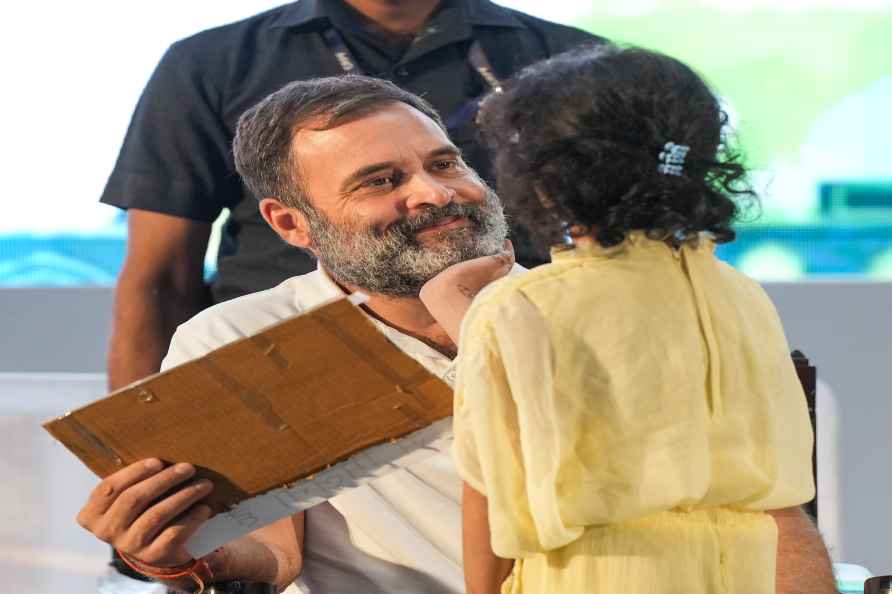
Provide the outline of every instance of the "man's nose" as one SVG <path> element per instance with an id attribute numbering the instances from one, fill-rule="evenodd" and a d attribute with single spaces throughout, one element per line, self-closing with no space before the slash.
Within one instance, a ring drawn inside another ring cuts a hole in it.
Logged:
<path id="1" fill-rule="evenodd" d="M 411 191 L 406 205 L 410 210 L 413 209 L 426 206 L 436 206 L 441 207 L 446 205 L 454 200 L 456 193 L 455 189 L 447 185 L 427 174 L 415 175 L 411 183 L 410 189 Z"/>

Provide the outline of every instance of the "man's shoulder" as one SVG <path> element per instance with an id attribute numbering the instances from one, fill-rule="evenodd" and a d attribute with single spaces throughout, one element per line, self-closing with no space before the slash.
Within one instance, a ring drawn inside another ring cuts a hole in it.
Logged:
<path id="1" fill-rule="evenodd" d="M 608 39 L 576 27 L 546 20 L 517 10 L 505 7 L 497 7 L 513 17 L 528 30 L 540 37 L 547 44 L 550 55 L 556 54 L 582 45 L 607 43 Z"/>
<path id="2" fill-rule="evenodd" d="M 257 45 L 264 42 L 264 33 L 274 31 L 274 26 L 292 4 L 285 4 L 238 20 L 205 29 L 176 41 L 171 46 L 170 51 L 179 55 L 205 56 L 210 57 L 231 48 L 242 48 L 246 45 Z"/>
<path id="3" fill-rule="evenodd" d="M 216 304 L 202 311 L 178 327 L 171 341 L 169 350 L 162 364 L 164 369 L 195 359 L 234 341 L 253 335 L 272 325 L 294 316 L 334 296 L 323 275 L 318 270 L 310 273 L 290 278 L 275 287 Z"/>

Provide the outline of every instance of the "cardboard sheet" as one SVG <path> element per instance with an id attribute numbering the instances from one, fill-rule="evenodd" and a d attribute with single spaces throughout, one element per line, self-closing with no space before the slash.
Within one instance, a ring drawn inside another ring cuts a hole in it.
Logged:
<path id="1" fill-rule="evenodd" d="M 154 456 L 170 462 L 190 462 L 198 467 L 198 476 L 213 480 L 216 488 L 206 500 L 216 513 L 231 511 L 208 523 L 205 543 L 248 531 L 283 516 L 304 509 L 385 472 L 442 437 L 446 424 L 430 425 L 452 414 L 452 389 L 390 343 L 349 299 L 339 299 L 270 327 L 256 335 L 231 343 L 198 359 L 147 378 L 43 426 L 101 478 L 137 460 Z M 236 504 L 275 490 L 272 500 L 285 502 L 246 529 L 245 508 L 233 508 Z M 198 534 L 194 554 L 205 552 Z M 381 443 L 380 447 L 353 459 L 359 453 Z M 414 434 L 401 445 L 398 439 Z"/>

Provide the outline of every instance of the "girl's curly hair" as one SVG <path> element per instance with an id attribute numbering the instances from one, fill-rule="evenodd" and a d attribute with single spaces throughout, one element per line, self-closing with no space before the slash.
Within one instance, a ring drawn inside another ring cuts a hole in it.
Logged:
<path id="1" fill-rule="evenodd" d="M 607 44 L 574 50 L 525 68 L 505 85 L 504 92 L 491 94 L 481 107 L 479 118 L 484 142 L 494 156 L 495 174 L 500 195 L 511 213 L 547 246 L 560 236 L 561 222 L 593 227 L 597 241 L 606 247 L 622 242 L 630 230 L 645 230 L 650 237 L 682 241 L 704 231 L 710 233 L 718 243 L 732 241 L 736 235 L 730 226 L 742 208 L 741 200 L 757 200 L 746 180 L 746 171 L 726 137 L 728 117 L 716 96 L 693 70 L 680 61 L 654 51 Z M 690 146 L 680 177 L 658 172 L 659 155 L 667 141 Z"/>

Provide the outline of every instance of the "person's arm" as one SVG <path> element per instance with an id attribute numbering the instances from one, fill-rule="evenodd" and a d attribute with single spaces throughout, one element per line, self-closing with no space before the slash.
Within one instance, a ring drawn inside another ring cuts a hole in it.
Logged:
<path id="1" fill-rule="evenodd" d="M 210 508 L 200 502 L 213 488 L 209 481 L 193 481 L 195 468 L 187 463 L 165 467 L 158 459 L 148 459 L 133 464 L 105 478 L 93 491 L 77 517 L 78 523 L 98 538 L 108 543 L 137 563 L 154 568 L 174 567 L 189 563 L 192 559 L 185 547 L 186 540 L 211 516 Z M 205 558 L 216 582 L 235 579 L 272 583 L 282 590 L 298 576 L 302 568 L 302 552 L 304 533 L 304 514 L 300 513 L 277 521 L 230 543 Z M 188 578 L 164 582 L 174 589 L 194 591 L 195 583 Z"/>
<path id="2" fill-rule="evenodd" d="M 514 561 L 499 557 L 492 551 L 486 497 L 464 482 L 462 498 L 462 530 L 463 562 L 467 594 L 498 594 L 502 584 L 512 570 Z"/>
<path id="3" fill-rule="evenodd" d="M 459 341 L 459 332 L 462 321 L 474 298 L 485 286 L 509 273 L 515 263 L 513 247 L 507 240 L 503 250 L 495 254 L 464 261 L 449 267 L 439 273 L 422 287 L 419 298 L 437 322 L 449 336 L 456 345 Z"/>
<path id="4" fill-rule="evenodd" d="M 817 529 L 801 508 L 793 507 L 768 512 L 775 520 L 778 530 L 777 575 L 776 594 L 838 594 L 830 558 Z"/>
<path id="5" fill-rule="evenodd" d="M 107 362 L 109 388 L 114 390 L 158 371 L 176 327 L 210 304 L 209 294 L 203 279 L 204 259 L 212 224 L 138 209 L 129 209 L 127 255 L 116 285 L 112 329 Z"/>
<path id="6" fill-rule="evenodd" d="M 302 569 L 302 555 L 304 539 L 305 515 L 303 511 L 299 513 L 279 520 L 228 544 L 222 550 L 222 561 L 215 574 L 215 580 L 220 581 L 233 579 L 275 584 L 280 591 L 284 589 L 298 577 Z"/>

